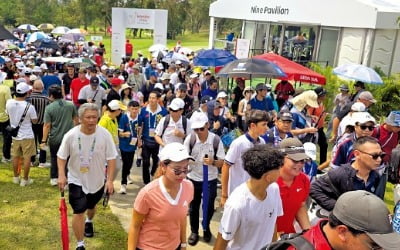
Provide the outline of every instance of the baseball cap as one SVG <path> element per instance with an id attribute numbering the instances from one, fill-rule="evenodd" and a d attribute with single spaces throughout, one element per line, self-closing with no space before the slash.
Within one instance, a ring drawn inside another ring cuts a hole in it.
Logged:
<path id="1" fill-rule="evenodd" d="M 366 109 L 365 105 L 361 102 L 355 102 L 351 107 L 351 111 L 360 112 L 364 112 Z"/>
<path id="2" fill-rule="evenodd" d="M 339 90 L 345 91 L 349 91 L 349 89 L 347 85 L 346 84 L 342 84 L 339 88 Z"/>
<path id="3" fill-rule="evenodd" d="M 278 117 L 277 115 L 278 120 L 287 121 L 291 121 L 292 123 L 293 119 L 293 115 L 290 112 L 286 111 L 281 111 L 278 115 Z"/>
<path id="4" fill-rule="evenodd" d="M 400 243 L 400 235 L 393 231 L 390 218 L 390 213 L 386 205 L 379 197 L 372 193 L 362 190 L 358 190 L 356 191 L 350 191 L 341 195 L 336 202 L 332 213 L 337 219 L 347 226 L 366 233 L 373 241 L 385 250 L 394 250 L 399 249 Z"/>
<path id="5" fill-rule="evenodd" d="M 373 103 L 376 103 L 377 102 L 374 98 L 371 92 L 367 91 L 362 91 L 364 92 L 361 92 L 358 98 L 361 99 L 369 101 Z"/>
<path id="6" fill-rule="evenodd" d="M 161 80 L 170 80 L 171 78 L 170 79 L 170 74 L 166 73 L 163 73 L 163 74 L 160 79 Z"/>
<path id="7" fill-rule="evenodd" d="M 317 149 L 315 144 L 310 142 L 306 142 L 305 144 L 304 142 L 303 148 L 304 146 L 305 153 L 308 157 L 314 161 L 316 160 L 316 153 Z"/>
<path id="8" fill-rule="evenodd" d="M 205 95 L 204 97 L 203 95 L 200 101 L 200 104 L 205 104 L 213 99 L 212 98 L 212 97 L 208 95 Z"/>
<path id="9" fill-rule="evenodd" d="M 215 101 L 214 104 L 214 109 L 221 108 L 224 106 L 218 101 Z"/>
<path id="10" fill-rule="evenodd" d="M 122 84 L 123 84 L 124 81 L 118 78 L 112 78 L 111 81 L 111 85 L 118 86 Z"/>
<path id="11" fill-rule="evenodd" d="M 102 65 L 101 67 L 101 71 L 104 71 L 108 69 L 107 65 Z"/>
<path id="12" fill-rule="evenodd" d="M 327 94 L 327 92 L 324 88 L 320 87 L 315 88 L 314 90 L 316 93 L 318 97 L 319 97 L 323 96 Z"/>
<path id="13" fill-rule="evenodd" d="M 164 87 L 162 83 L 157 83 L 154 85 L 154 89 L 157 89 L 164 90 Z"/>
<path id="14" fill-rule="evenodd" d="M 194 158 L 190 156 L 186 148 L 183 144 L 177 142 L 173 142 L 168 144 L 160 151 L 159 156 L 160 161 L 170 160 L 174 162 L 179 162 L 183 160 L 193 160 L 194 162 Z"/>
<path id="15" fill-rule="evenodd" d="M 391 126 L 400 127 L 400 111 L 391 111 L 388 117 L 386 118 L 385 123 Z"/>
<path id="16" fill-rule="evenodd" d="M 24 94 L 31 90 L 32 88 L 33 87 L 29 85 L 25 82 L 20 82 L 16 87 L 16 92 L 20 94 Z"/>
<path id="17" fill-rule="evenodd" d="M 31 81 L 35 81 L 39 78 L 35 75 L 30 75 L 29 80 Z"/>
<path id="18" fill-rule="evenodd" d="M 187 91 L 187 84 L 183 83 L 178 86 L 178 90 L 182 90 Z"/>
<path id="19" fill-rule="evenodd" d="M 90 78 L 90 84 L 94 85 L 98 85 L 99 83 L 99 81 L 98 77 L 94 76 Z"/>
<path id="20" fill-rule="evenodd" d="M 30 68 L 25 68 L 24 70 L 24 74 L 27 75 L 28 74 L 32 74 L 32 69 Z"/>
<path id="21" fill-rule="evenodd" d="M 41 73 L 42 71 L 40 67 L 38 66 L 34 66 L 32 70 L 33 73 Z"/>
<path id="22" fill-rule="evenodd" d="M 226 98 L 228 96 L 225 91 L 220 91 L 218 94 L 216 99 L 222 98 Z"/>
<path id="23" fill-rule="evenodd" d="M 198 76 L 198 74 L 196 73 L 194 73 L 190 75 L 190 77 L 191 79 L 199 77 Z"/>
<path id="24" fill-rule="evenodd" d="M 164 69 L 164 67 L 162 63 L 158 63 L 156 67 L 158 68 L 156 69 Z"/>
<path id="25" fill-rule="evenodd" d="M 113 100 L 109 102 L 107 106 L 112 110 L 116 110 L 121 109 L 121 110 L 125 110 L 128 108 L 123 104 L 122 103 L 122 102 L 118 100 Z"/>
<path id="26" fill-rule="evenodd" d="M 257 83 L 256 90 L 256 91 L 265 90 L 267 90 L 268 89 L 266 85 L 263 83 L 259 83 L 258 85 Z"/>
<path id="27" fill-rule="evenodd" d="M 292 99 L 292 103 L 296 105 L 295 103 L 299 103 L 298 102 L 303 105 L 305 104 L 310 106 L 311 107 L 315 108 L 319 107 L 317 100 L 318 96 L 316 92 L 313 90 L 307 90 L 298 95 Z"/>
<path id="28" fill-rule="evenodd" d="M 138 63 L 136 64 L 131 68 L 135 69 L 140 70 L 140 64 Z"/>
<path id="29" fill-rule="evenodd" d="M 201 128 L 205 126 L 205 125 L 208 121 L 208 119 L 207 115 L 202 112 L 194 112 L 190 120 L 191 124 L 191 129 Z"/>
<path id="30" fill-rule="evenodd" d="M 242 94 L 243 94 L 244 97 L 245 95 L 245 93 L 248 92 L 252 92 L 253 94 L 254 91 L 252 87 L 250 86 L 246 86 L 248 87 L 245 87 Z"/>
<path id="31" fill-rule="evenodd" d="M 309 156 L 305 154 L 305 151 L 304 147 L 302 143 L 299 139 L 295 138 L 287 138 L 283 140 L 282 140 L 280 144 L 280 150 L 284 153 L 285 153 L 287 157 L 295 161 L 297 161 L 304 160 L 309 158 Z"/>
<path id="32" fill-rule="evenodd" d="M 204 72 L 204 75 L 211 75 L 212 74 L 211 71 L 207 70 Z"/>
<path id="33" fill-rule="evenodd" d="M 368 122 L 374 122 L 372 123 L 376 124 L 376 122 L 375 118 L 371 116 L 368 112 L 356 112 L 354 113 L 353 113 L 351 118 L 354 124 L 364 124 Z"/>
<path id="34" fill-rule="evenodd" d="M 170 109 L 175 111 L 183 109 L 185 104 L 184 101 L 180 98 L 174 98 L 171 102 L 169 106 L 167 107 Z"/>

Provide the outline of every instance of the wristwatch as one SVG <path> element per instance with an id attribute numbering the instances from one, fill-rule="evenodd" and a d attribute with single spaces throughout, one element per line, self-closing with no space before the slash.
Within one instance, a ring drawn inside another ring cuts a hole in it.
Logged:
<path id="1" fill-rule="evenodd" d="M 181 242 L 180 247 L 185 248 L 187 247 L 187 243 L 182 243 Z"/>

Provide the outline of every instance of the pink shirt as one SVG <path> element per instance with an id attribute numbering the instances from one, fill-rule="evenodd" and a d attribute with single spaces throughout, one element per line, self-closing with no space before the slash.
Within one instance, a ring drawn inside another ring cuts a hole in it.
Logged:
<path id="1" fill-rule="evenodd" d="M 137 247 L 141 249 L 151 250 L 152 249 L 176 249 L 180 243 L 180 221 L 185 218 L 187 214 L 190 202 L 192 201 L 194 191 L 192 183 L 187 180 L 183 180 L 179 191 L 175 199 L 172 199 L 170 195 L 167 192 L 162 182 L 162 177 L 153 181 L 144 187 L 139 193 L 134 203 L 134 208 L 138 213 L 146 215 L 140 231 Z"/>

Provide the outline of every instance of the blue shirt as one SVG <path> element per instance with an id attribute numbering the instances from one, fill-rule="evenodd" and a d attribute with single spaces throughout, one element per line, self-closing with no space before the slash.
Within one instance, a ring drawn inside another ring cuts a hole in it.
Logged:
<path id="1" fill-rule="evenodd" d="M 255 97 L 250 100 L 251 109 L 254 109 L 266 111 L 270 111 L 274 110 L 273 102 L 269 96 L 267 96 L 261 101 L 260 101 Z"/>
<path id="2" fill-rule="evenodd" d="M 201 92 L 201 96 L 207 96 L 207 95 L 212 97 L 212 99 L 216 99 L 218 92 L 218 90 L 212 90 L 209 88 L 206 89 Z"/>
<path id="3" fill-rule="evenodd" d="M 61 81 L 57 76 L 53 75 L 46 75 L 41 78 L 41 79 L 43 83 L 44 87 L 42 94 L 46 96 L 48 95 L 48 93 L 47 91 L 50 86 L 55 84 L 61 87 Z"/>
<path id="4" fill-rule="evenodd" d="M 311 160 L 310 161 L 306 161 L 303 168 L 303 172 L 309 177 L 310 183 L 317 174 L 317 171 L 318 167 L 315 161 Z"/>
<path id="5" fill-rule="evenodd" d="M 156 129 L 158 123 L 161 119 L 163 117 L 167 115 L 168 111 L 164 108 L 158 105 L 157 109 L 154 114 L 150 111 L 148 106 L 142 108 L 139 114 L 138 121 L 140 127 L 141 125 L 142 129 L 142 140 L 150 146 L 154 146 L 158 145 L 155 140 L 154 138 L 155 132 L 155 127 Z M 151 130 L 154 134 L 152 135 L 150 134 Z"/>
<path id="6" fill-rule="evenodd" d="M 332 161 L 332 165 L 336 166 L 337 167 L 343 164 L 350 163 L 353 161 L 354 157 L 353 149 L 353 145 L 356 139 L 355 134 L 353 135 L 348 137 L 348 138 L 338 145 L 335 155 L 333 157 Z"/>
<path id="7" fill-rule="evenodd" d="M 131 133 L 129 137 L 119 137 L 119 147 L 121 151 L 128 152 L 132 152 L 136 150 L 136 145 L 130 145 L 132 138 L 137 138 L 138 126 L 138 117 L 135 118 L 137 119 L 132 119 L 128 117 L 128 114 L 123 114 L 119 122 L 119 131 L 123 132 L 127 132 L 128 131 Z"/>
<path id="8" fill-rule="evenodd" d="M 274 147 L 278 147 L 281 141 L 286 138 L 292 138 L 293 136 L 293 134 L 289 132 L 286 133 L 286 137 L 282 139 L 280 136 L 279 131 L 276 126 L 275 126 L 270 129 L 263 135 L 261 136 L 265 141 L 265 143 L 274 145 Z"/>

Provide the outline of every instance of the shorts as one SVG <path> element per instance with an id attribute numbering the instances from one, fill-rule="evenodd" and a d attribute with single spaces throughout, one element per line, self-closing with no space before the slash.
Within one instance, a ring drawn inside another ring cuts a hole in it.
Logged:
<path id="1" fill-rule="evenodd" d="M 36 155 L 36 147 L 34 139 L 28 139 L 18 140 L 12 139 L 12 143 L 11 156 L 14 157 L 22 157 L 25 159 L 29 159 L 33 156 Z"/>
<path id="2" fill-rule="evenodd" d="M 69 202 L 73 210 L 74 215 L 75 214 L 79 214 L 84 213 L 87 209 L 91 209 L 95 208 L 96 204 L 100 201 L 103 195 L 104 191 L 104 187 L 95 193 L 91 194 L 93 193 L 86 194 L 83 192 L 82 187 L 75 184 L 70 183 L 69 186 Z"/>

